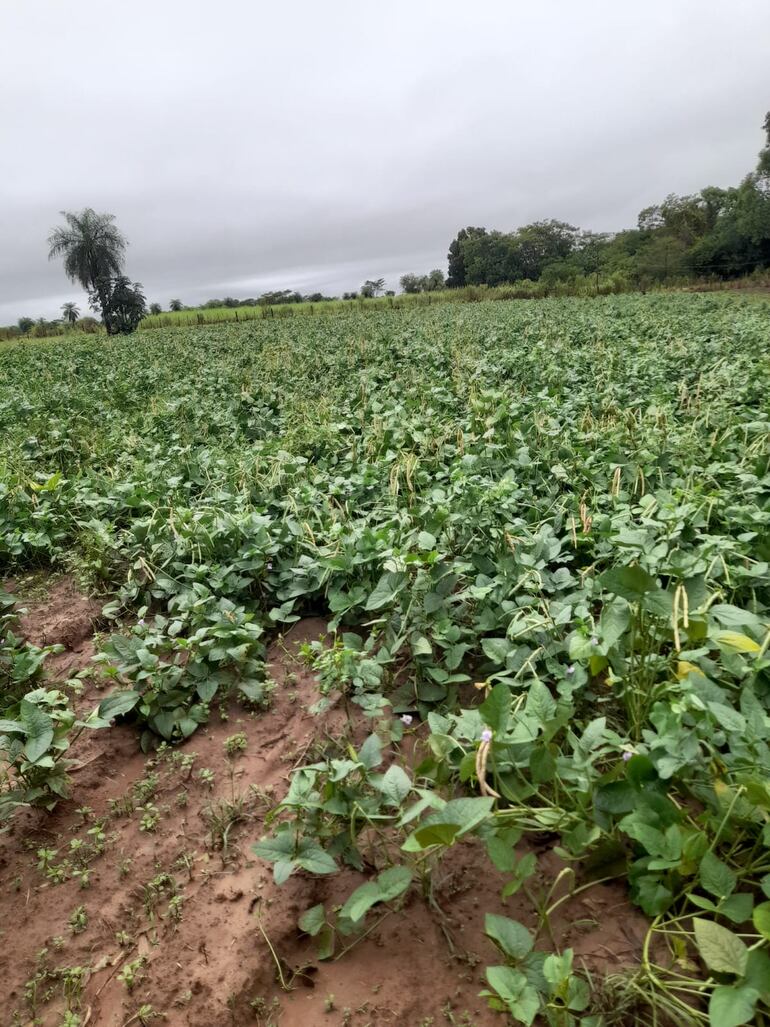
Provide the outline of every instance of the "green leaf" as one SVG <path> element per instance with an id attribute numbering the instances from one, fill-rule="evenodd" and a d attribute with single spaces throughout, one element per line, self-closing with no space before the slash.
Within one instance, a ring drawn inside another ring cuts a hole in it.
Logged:
<path id="1" fill-rule="evenodd" d="M 500 665 L 505 665 L 508 654 L 514 649 L 513 644 L 506 638 L 497 637 L 495 638 L 486 638 L 482 639 L 482 649 L 487 658 L 493 662 Z"/>
<path id="2" fill-rule="evenodd" d="M 638 791 L 630 781 L 615 781 L 602 785 L 596 789 L 594 801 L 596 810 L 615 815 L 632 811 L 637 803 L 639 795 Z"/>
<path id="3" fill-rule="evenodd" d="M 719 973 L 729 973 L 742 977 L 746 968 L 748 949 L 742 940 L 728 929 L 712 921 L 695 917 L 693 923 L 696 943 L 699 953 L 709 969 Z"/>
<path id="4" fill-rule="evenodd" d="M 540 1008 L 540 1001 L 537 992 L 533 986 L 529 984 L 525 975 L 519 971 L 507 966 L 491 966 L 486 968 L 485 975 L 493 994 L 499 997 L 504 1007 L 514 1019 L 528 1027 L 532 1024 Z"/>
<path id="5" fill-rule="evenodd" d="M 100 719 L 109 723 L 114 719 L 134 709 L 141 697 L 138 692 L 128 689 L 121 689 L 112 693 L 103 700 L 97 708 L 97 714 Z"/>
<path id="6" fill-rule="evenodd" d="M 752 918 L 754 926 L 760 934 L 770 941 L 770 901 L 761 903 L 755 907 Z"/>
<path id="7" fill-rule="evenodd" d="M 731 896 L 719 904 L 719 912 L 737 925 L 743 924 L 751 920 L 754 903 L 754 897 L 749 893 L 736 893 Z"/>
<path id="8" fill-rule="evenodd" d="M 509 872 L 513 870 L 516 865 L 517 859 L 515 848 L 504 839 L 496 835 L 492 835 L 486 839 L 486 847 L 488 856 L 497 869 L 503 872 Z"/>
<path id="9" fill-rule="evenodd" d="M 0 719 L 0 733 L 24 733 L 24 725 L 19 721 Z"/>
<path id="10" fill-rule="evenodd" d="M 770 956 L 766 949 L 754 949 L 749 952 L 745 976 L 745 983 L 756 989 L 760 994 L 764 1002 L 770 1002 Z"/>
<path id="11" fill-rule="evenodd" d="M 500 682 L 492 689 L 487 697 L 479 707 L 479 713 L 483 721 L 496 733 L 503 733 L 507 727 L 511 703 L 511 690 L 505 682 Z"/>
<path id="12" fill-rule="evenodd" d="M 517 921 L 503 916 L 486 914 L 485 919 L 485 932 L 504 954 L 515 960 L 523 960 L 532 949 L 534 942 L 531 934 L 527 928 Z"/>
<path id="13" fill-rule="evenodd" d="M 417 538 L 417 543 L 419 548 L 424 551 L 431 551 L 436 548 L 437 540 L 433 535 L 426 531 L 420 531 Z"/>
<path id="14" fill-rule="evenodd" d="M 304 932 L 312 936 L 317 935 L 326 922 L 325 909 L 323 903 L 319 903 L 304 912 L 298 922 L 298 927 Z"/>
<path id="15" fill-rule="evenodd" d="M 358 758 L 367 770 L 375 769 L 382 761 L 382 744 L 379 738 L 376 734 L 372 733 L 367 737 L 358 753 Z"/>
<path id="16" fill-rule="evenodd" d="M 539 679 L 535 679 L 530 686 L 525 707 L 526 713 L 534 715 L 541 725 L 547 724 L 556 714 L 557 705 L 549 689 Z"/>
<path id="17" fill-rule="evenodd" d="M 376 903 L 390 901 L 400 895 L 407 890 L 412 880 L 412 873 L 410 869 L 404 866 L 394 866 L 384 871 L 373 881 L 369 881 L 355 890 L 349 897 L 340 911 L 340 917 L 346 917 L 354 923 L 360 921 L 363 917 Z"/>
<path id="18" fill-rule="evenodd" d="M 293 857 L 296 845 L 296 841 L 293 831 L 278 831 L 275 835 L 266 837 L 252 845 L 252 851 L 260 858 L 269 862 L 276 862 Z"/>
<path id="19" fill-rule="evenodd" d="M 417 635 L 413 636 L 410 642 L 412 653 L 415 656 L 425 655 L 430 657 L 432 654 L 432 648 L 428 639 L 423 635 Z"/>
<path id="20" fill-rule="evenodd" d="M 143 641 L 137 637 L 130 638 L 118 634 L 111 635 L 104 647 L 105 652 L 111 656 L 115 656 L 124 664 L 132 665 L 138 663 L 139 659 L 137 655 L 137 650 L 143 647 Z"/>
<path id="21" fill-rule="evenodd" d="M 567 949 L 561 954 L 549 954 L 543 962 L 542 972 L 545 979 L 551 987 L 551 992 L 555 993 L 560 986 L 569 978 L 572 972 L 573 960 L 573 949 Z"/>
<path id="22" fill-rule="evenodd" d="M 401 806 L 411 788 L 411 779 L 399 765 L 393 764 L 385 773 L 380 784 L 380 789 L 392 806 Z"/>
<path id="23" fill-rule="evenodd" d="M 241 693 L 248 699 L 254 702 L 261 702 L 265 697 L 265 687 L 264 682 L 253 680 L 244 680 L 239 682 L 238 687 Z"/>
<path id="24" fill-rule="evenodd" d="M 709 1003 L 709 1021 L 710 1027 L 738 1027 L 753 1021 L 756 1003 L 760 994 L 752 987 L 746 984 L 736 986 L 717 986 L 712 992 Z"/>
<path id="25" fill-rule="evenodd" d="M 604 606 L 601 613 L 599 625 L 601 639 L 606 649 L 610 649 L 624 633 L 630 622 L 631 611 L 627 604 L 617 600 Z"/>
<path id="26" fill-rule="evenodd" d="M 417 829 L 406 841 L 402 847 L 406 851 L 418 851 L 436 845 L 448 846 L 452 845 L 459 833 L 459 826 L 455 824 L 435 824 Z"/>
<path id="27" fill-rule="evenodd" d="M 205 703 L 209 703 L 216 693 L 218 688 L 218 683 L 210 679 L 208 680 L 199 682 L 196 689 L 201 701 Z"/>
<path id="28" fill-rule="evenodd" d="M 172 737 L 176 720 L 176 711 L 168 710 L 164 710 L 153 716 L 150 720 L 151 727 L 166 740 L 170 740 Z"/>
<path id="29" fill-rule="evenodd" d="M 406 573 L 400 572 L 388 572 L 382 575 L 367 601 L 365 608 L 368 611 L 376 610 L 393 603 L 401 590 L 405 587 L 408 577 Z"/>
<path id="30" fill-rule="evenodd" d="M 513 876 L 505 885 L 502 891 L 502 898 L 507 898 L 519 891 L 525 881 L 535 873 L 537 869 L 537 859 L 534 853 L 529 852 L 520 858 L 513 869 Z"/>
<path id="31" fill-rule="evenodd" d="M 599 576 L 599 582 L 605 590 L 620 596 L 631 602 L 639 601 L 646 593 L 656 591 L 658 586 L 654 578 L 638 565 L 611 568 Z"/>
<path id="32" fill-rule="evenodd" d="M 402 847 L 407 851 L 416 851 L 434 845 L 451 845 L 458 838 L 472 830 L 485 820 L 492 808 L 494 800 L 489 797 L 455 799 L 448 802 L 440 809 L 430 814 Z"/>
<path id="33" fill-rule="evenodd" d="M 286 882 L 293 872 L 297 869 L 297 865 L 293 859 L 281 859 L 274 862 L 273 874 L 276 885 L 280 886 Z"/>
<path id="34" fill-rule="evenodd" d="M 335 873 L 339 870 L 333 857 L 316 843 L 304 838 L 295 857 L 297 865 L 309 872 L 320 875 Z"/>
<path id="35" fill-rule="evenodd" d="M 724 899 L 731 895 L 737 885 L 737 876 L 709 850 L 702 858 L 699 869 L 701 884 L 705 890 L 719 899 Z"/>
<path id="36" fill-rule="evenodd" d="M 731 707 L 721 703 L 708 701 L 707 706 L 719 727 L 728 732 L 743 734 L 746 729 L 746 722 L 744 717 Z"/>
<path id="37" fill-rule="evenodd" d="M 330 924 L 324 924 L 320 931 L 316 937 L 316 952 L 319 960 L 329 959 L 333 956 L 335 947 L 335 934 L 334 930 Z"/>
<path id="38" fill-rule="evenodd" d="M 29 763 L 36 763 L 47 751 L 53 740 L 54 734 L 54 723 L 51 717 L 32 702 L 22 698 L 20 705 L 20 717 L 26 737 L 26 742 L 24 748 L 24 754 Z"/>

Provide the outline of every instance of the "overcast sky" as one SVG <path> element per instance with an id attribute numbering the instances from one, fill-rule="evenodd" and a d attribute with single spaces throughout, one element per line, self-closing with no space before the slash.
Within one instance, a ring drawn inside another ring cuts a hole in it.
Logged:
<path id="1" fill-rule="evenodd" d="M 393 287 L 401 273 L 445 266 L 447 245 L 459 227 L 469 224 L 505 229 L 550 216 L 601 231 L 634 225 L 638 210 L 668 194 L 736 183 L 757 162 L 763 116 L 770 107 L 770 2 L 764 0 L 553 0 L 440 0 L 388 0 L 380 5 L 348 0 L 0 0 L 0 325 L 24 316 L 54 316 L 64 300 L 84 298 L 47 259 L 46 239 L 61 210 L 89 206 L 114 213 L 130 243 L 126 269 L 164 309 L 173 296 L 189 304 L 228 293 L 242 298 L 281 286 L 337 293 L 383 275 Z"/>

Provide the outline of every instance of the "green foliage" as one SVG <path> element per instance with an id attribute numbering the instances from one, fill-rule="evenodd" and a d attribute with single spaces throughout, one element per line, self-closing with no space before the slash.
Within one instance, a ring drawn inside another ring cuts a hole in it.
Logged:
<path id="1" fill-rule="evenodd" d="M 125 275 L 119 275 L 114 278 L 101 278 L 97 280 L 96 286 L 91 295 L 91 303 L 94 308 L 104 301 L 103 314 L 104 322 L 109 334 L 130 334 L 136 330 L 147 311 L 145 298 L 140 282 L 131 283 Z"/>
<path id="2" fill-rule="evenodd" d="M 17 618 L 14 596 L 0 590 L 0 823 L 22 805 L 38 805 L 51 809 L 61 797 L 67 795 L 67 762 L 63 758 L 69 746 L 73 728 L 79 727 L 66 695 L 58 689 L 33 688 L 41 671 L 45 657 L 54 647 L 40 648 L 30 644 L 14 632 Z"/>
<path id="3" fill-rule="evenodd" d="M 770 267 L 770 193 L 766 187 L 770 172 L 770 135 L 767 118 L 764 126 L 769 142 L 761 151 L 756 173 L 748 175 L 735 189 L 704 188 L 699 194 L 685 196 L 669 195 L 662 203 L 645 208 L 639 215 L 637 228 L 610 235 L 579 231 L 572 226 L 552 220 L 533 223 L 510 232 L 472 228 L 462 229 L 449 246 L 449 288 L 476 285 L 496 286 L 523 281 L 544 283 L 548 289 L 592 277 L 597 294 L 601 282 L 621 274 L 627 282 L 643 290 L 657 284 L 672 283 L 694 276 L 729 278 Z M 407 293 L 420 291 L 414 275 L 408 275 L 401 285 Z"/>
<path id="4" fill-rule="evenodd" d="M 108 334 L 127 334 L 135 331 L 146 311 L 145 299 L 139 283 L 132 283 L 123 273 L 123 260 L 127 242 L 114 223 L 114 215 L 96 213 L 92 208 L 86 208 L 78 213 L 61 211 L 65 224 L 54 229 L 49 238 L 49 259 L 63 256 L 65 275 L 88 292 L 92 309 L 101 311 L 103 322 Z M 65 317 L 72 326 L 77 319 L 77 308 L 72 303 L 63 305 Z"/>
<path id="5" fill-rule="evenodd" d="M 100 725 L 118 716 L 132 713 L 136 720 L 147 728 L 142 735 L 142 745 L 145 750 L 154 744 L 153 735 L 170 742 L 183 741 L 207 720 L 211 701 L 238 689 L 245 699 L 258 703 L 266 701 L 269 692 L 264 680 L 264 659 L 263 630 L 255 621 L 255 616 L 227 599 L 214 596 L 200 583 L 176 595 L 167 604 L 172 617 L 157 615 L 146 624 L 143 617 L 130 636 L 114 635 L 109 638 L 98 658 L 105 666 L 106 673 L 129 687 L 116 691 L 100 704 L 97 714 Z"/>
<path id="6" fill-rule="evenodd" d="M 651 924 L 647 959 L 629 989 L 685 1023 L 691 993 L 715 1019 L 768 1013 L 763 985 L 770 895 L 770 635 L 770 422 L 766 405 L 768 306 L 724 297 L 658 295 L 521 304 L 428 305 L 238 326 L 164 331 L 104 346 L 79 336 L 62 349 L 38 343 L 5 348 L 0 358 L 0 557 L 7 566 L 74 561 L 115 594 L 106 614 L 130 623 L 105 642 L 101 661 L 118 686 L 89 721 L 95 726 L 127 714 L 141 723 L 145 740 L 181 741 L 206 720 L 212 702 L 231 692 L 259 702 L 265 695 L 264 638 L 306 614 L 328 612 L 330 645 L 308 645 L 304 653 L 319 677 L 322 701 L 341 697 L 379 715 L 388 703 L 395 717 L 357 748 L 330 745 L 297 769 L 255 852 L 272 863 L 278 882 L 295 873 L 330 874 L 347 865 L 367 874 L 365 906 L 392 865 L 406 868 L 429 903 L 434 871 L 447 850 L 471 837 L 505 878 L 504 895 L 531 895 L 539 876 L 536 857 L 519 840 L 547 834 L 571 866 L 612 865 Z M 568 1024 L 593 1015 L 566 954 L 546 956 L 537 937 L 524 957 L 521 931 L 492 925 L 512 950 L 488 978 L 490 997 L 514 1014 Z M 401 713 L 420 721 L 426 746 L 414 768 L 397 755 Z M 677 973 L 693 975 L 680 1000 L 673 977 L 649 956 L 662 936 L 677 953 Z M 322 925 L 340 934 L 336 916 L 324 912 Z"/>

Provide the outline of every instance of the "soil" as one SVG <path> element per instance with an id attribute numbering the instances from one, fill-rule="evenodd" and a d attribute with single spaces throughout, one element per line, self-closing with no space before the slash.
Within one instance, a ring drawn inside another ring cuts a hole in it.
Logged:
<path id="1" fill-rule="evenodd" d="M 501 913 L 535 927 L 533 908 L 522 892 L 501 903 L 502 880 L 474 841 L 455 845 L 442 862 L 435 893 L 442 914 L 411 893 L 403 910 L 385 916 L 343 956 L 333 961 L 318 961 L 311 940 L 297 929 L 297 918 L 314 903 L 339 904 L 366 878 L 352 870 L 325 877 L 296 874 L 278 888 L 270 868 L 251 854 L 250 845 L 265 833 L 264 815 L 284 794 L 292 768 L 311 757 L 318 740 L 341 737 L 347 723 L 341 709 L 315 717 L 306 711 L 319 695 L 313 674 L 297 660 L 297 646 L 326 632 L 325 621 L 310 618 L 297 624 L 269 649 L 270 672 L 277 684 L 269 711 L 251 713 L 236 705 L 217 713 L 185 746 L 161 758 L 140 753 L 136 729 L 126 725 L 81 734 L 73 748 L 72 794 L 51 812 L 23 811 L 0 838 L 0 979 L 3 983 L 2 1027 L 32 1024 L 60 1027 L 68 1007 L 81 1018 L 68 1022 L 116 1027 L 148 1021 L 190 1027 L 255 1024 L 265 1027 L 347 1027 L 459 1025 L 485 1027 L 506 1022 L 479 997 L 485 966 L 502 961 L 483 932 L 485 912 Z M 635 964 L 648 922 L 629 904 L 624 886 L 613 882 L 593 886 L 561 904 L 552 924 L 557 944 L 574 948 L 577 962 L 599 975 Z M 99 618 L 99 604 L 84 598 L 70 578 L 54 581 L 46 596 L 27 602 L 22 630 L 38 644 L 61 643 L 66 650 L 50 660 L 48 675 L 60 681 L 89 666 L 93 653 L 92 626 Z M 89 830 L 106 817 L 104 852 L 93 856 L 88 888 L 73 877 L 57 884 L 38 866 L 40 849 L 54 850 L 49 865 L 78 864 L 78 843 L 93 844 Z M 242 797 L 243 817 L 230 828 L 225 849 L 212 825 L 221 803 Z M 545 844 L 538 850 L 537 888 L 548 888 L 563 866 Z M 97 678 L 87 676 L 77 706 L 87 710 L 101 699 Z M 245 752 L 231 759 L 225 754 L 225 740 L 240 732 L 247 736 Z M 154 794 L 139 810 L 136 791 L 154 785 Z M 211 787 L 198 776 L 204 767 L 214 773 Z M 153 828 L 151 802 L 161 815 Z M 280 987 L 277 963 L 289 990 Z M 196 753 L 192 769 L 182 758 Z"/>

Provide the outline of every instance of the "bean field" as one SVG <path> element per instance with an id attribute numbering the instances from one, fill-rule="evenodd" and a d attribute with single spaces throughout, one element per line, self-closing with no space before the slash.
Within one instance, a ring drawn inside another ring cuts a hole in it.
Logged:
<path id="1" fill-rule="evenodd" d="M 7 988 L 3 1024 L 150 1023 L 387 1024 L 713 1025 L 770 1024 L 770 302 L 732 295 L 660 295 L 452 304 L 150 330 L 129 338 L 85 337 L 0 344 L 0 698 L 0 870 L 6 923 L 27 917 L 25 941 L 0 969 Z M 75 636 L 28 627 L 59 595 L 63 611 L 85 610 L 86 628 Z M 423 938 L 419 978 L 396 960 L 412 933 Z M 601 956 L 624 923 L 636 929 L 623 960 Z M 221 918 L 220 889 L 240 912 Z"/>

